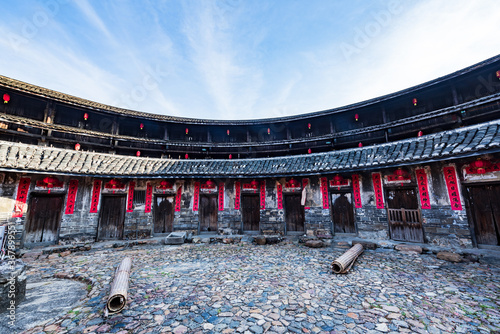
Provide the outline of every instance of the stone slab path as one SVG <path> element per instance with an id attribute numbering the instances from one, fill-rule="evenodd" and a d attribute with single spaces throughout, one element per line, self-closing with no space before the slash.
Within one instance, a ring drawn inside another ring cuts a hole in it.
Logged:
<path id="1" fill-rule="evenodd" d="M 346 250 L 326 248 L 313 249 L 293 244 L 284 244 L 260 246 L 242 243 L 238 244 L 187 244 L 180 246 L 135 247 L 120 249 L 102 249 L 92 252 L 78 252 L 62 257 L 44 255 L 32 261 L 28 279 L 56 277 L 84 280 L 92 286 L 84 303 L 58 318 L 24 333 L 177 333 L 390 333 L 492 333 L 500 331 L 500 266 L 475 263 L 452 263 L 437 259 L 435 255 L 389 250 L 365 250 L 349 273 L 344 275 L 334 275 L 331 271 L 331 262 Z M 128 304 L 121 313 L 104 318 L 103 312 L 114 269 L 126 255 L 133 261 Z"/>

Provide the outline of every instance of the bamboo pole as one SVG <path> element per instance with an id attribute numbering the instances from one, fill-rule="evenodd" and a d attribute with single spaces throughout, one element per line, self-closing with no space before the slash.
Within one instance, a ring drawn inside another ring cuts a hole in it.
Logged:
<path id="1" fill-rule="evenodd" d="M 362 244 L 356 244 L 348 250 L 341 256 L 332 262 L 332 268 L 333 272 L 337 274 L 342 273 L 347 273 L 350 269 L 359 255 L 364 251 Z"/>
<path id="2" fill-rule="evenodd" d="M 125 307 L 127 300 L 128 293 L 129 279 L 131 268 L 131 260 L 129 257 L 125 257 L 115 272 L 115 276 L 113 281 L 111 285 L 110 294 L 108 298 L 107 305 L 107 310 L 110 314 L 119 312 Z"/>

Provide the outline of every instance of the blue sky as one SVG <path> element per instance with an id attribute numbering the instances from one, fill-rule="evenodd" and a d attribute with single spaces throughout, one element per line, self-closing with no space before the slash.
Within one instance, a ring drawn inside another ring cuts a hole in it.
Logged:
<path id="1" fill-rule="evenodd" d="M 266 1 L 248 0 L 146 1 L 34 0 L 12 1 L 0 0 L 4 5 L 0 25 L 0 74 L 80 97 L 124 108 L 160 114 L 197 118 L 222 119 L 246 119 L 276 117 L 317 111 L 345 105 L 400 90 L 458 70 L 500 53 L 500 0 L 398 0 L 352 1 L 314 0 L 306 1 L 286 0 Z"/>

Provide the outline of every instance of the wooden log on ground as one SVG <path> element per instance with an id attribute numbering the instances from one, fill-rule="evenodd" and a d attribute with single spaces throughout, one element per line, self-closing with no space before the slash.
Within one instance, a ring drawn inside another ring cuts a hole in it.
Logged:
<path id="1" fill-rule="evenodd" d="M 107 305 L 107 310 L 110 314 L 120 312 L 125 306 L 127 301 L 129 281 L 130 274 L 131 268 L 131 260 L 128 256 L 122 260 L 122 261 L 115 273 L 114 279 L 111 285 L 110 294 L 108 298 Z"/>
<path id="2" fill-rule="evenodd" d="M 356 244 L 348 250 L 341 256 L 332 262 L 332 268 L 333 272 L 337 274 L 342 273 L 347 273 L 350 269 L 359 255 L 364 251 L 362 244 Z"/>

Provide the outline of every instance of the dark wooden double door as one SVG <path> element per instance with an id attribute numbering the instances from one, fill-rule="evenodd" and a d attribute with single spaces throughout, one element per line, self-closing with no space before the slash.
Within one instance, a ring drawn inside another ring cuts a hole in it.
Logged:
<path id="1" fill-rule="evenodd" d="M 199 201 L 199 214 L 200 232 L 217 232 L 218 226 L 217 224 L 218 220 L 218 206 L 217 195 L 209 195 L 201 194 Z"/>
<path id="2" fill-rule="evenodd" d="M 121 239 L 123 238 L 126 203 L 126 196 L 121 195 L 117 196 L 107 195 L 103 195 L 101 199 L 101 204 L 97 240 L 117 239 Z"/>
<path id="3" fill-rule="evenodd" d="M 467 190 L 469 202 L 470 216 L 473 221 L 476 240 L 478 244 L 493 245 L 500 245 L 500 185 L 484 185 L 480 186 L 470 186 L 466 188 Z"/>
<path id="4" fill-rule="evenodd" d="M 174 211 L 175 211 L 174 196 L 155 196 L 154 215 L 154 233 L 157 234 L 168 233 L 173 231 Z"/>
<path id="5" fill-rule="evenodd" d="M 417 242 L 424 243 L 424 238 L 421 214 L 418 204 L 416 188 L 386 188 L 386 199 L 388 216 L 389 230 L 391 239 L 400 241 Z"/>
<path id="6" fill-rule="evenodd" d="M 305 231 L 305 214 L 304 207 L 301 203 L 301 194 L 288 194 L 283 196 L 284 198 L 285 217 L 286 229 L 286 233 L 296 233 Z"/>
<path id="7" fill-rule="evenodd" d="M 259 231 L 260 223 L 260 202 L 259 195 L 250 194 L 246 194 L 241 197 L 242 216 L 243 232 L 255 232 Z"/>
<path id="8" fill-rule="evenodd" d="M 352 197 L 351 193 L 347 192 L 337 192 L 331 194 L 331 211 L 333 226 L 334 233 L 356 233 L 354 218 L 354 210 L 352 202 Z"/>
<path id="9" fill-rule="evenodd" d="M 53 243 L 58 240 L 58 236 L 60 223 L 60 219 L 64 200 L 62 196 L 32 195 L 30 201 L 28 219 L 25 231 L 25 243 Z"/>

